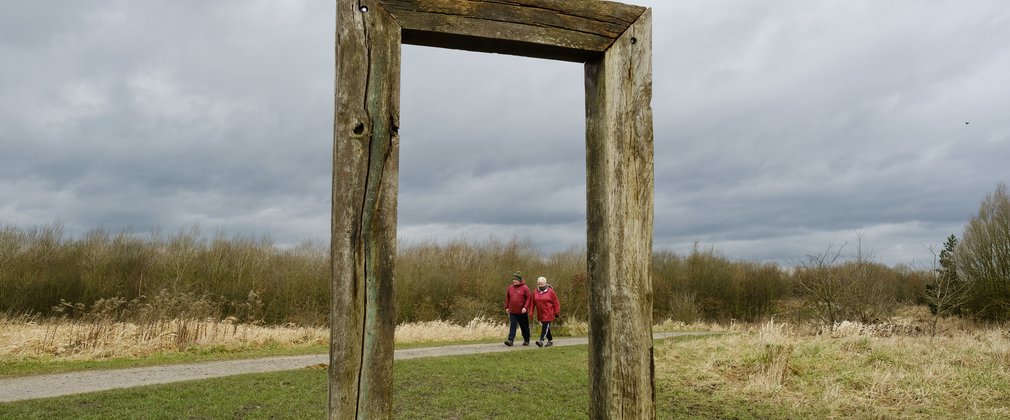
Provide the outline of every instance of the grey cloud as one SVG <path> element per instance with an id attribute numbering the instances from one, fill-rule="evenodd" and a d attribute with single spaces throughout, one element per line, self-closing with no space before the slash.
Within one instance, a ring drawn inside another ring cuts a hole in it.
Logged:
<path id="1" fill-rule="evenodd" d="M 7 219 L 25 223 L 47 223 L 58 218 L 77 233 L 98 226 L 133 228 L 143 231 L 153 226 L 180 226 L 201 222 L 299 240 L 277 227 L 308 218 L 323 226 L 322 230 L 297 228 L 305 239 L 324 236 L 328 217 L 332 102 L 332 11 L 310 4 L 249 4 L 244 2 L 112 4 L 72 2 L 84 6 L 76 13 L 59 13 L 60 8 L 48 3 L 24 37 L 46 41 L 2 50 L 19 65 L 5 66 L 4 91 L 12 93 L 0 105 L 5 129 L 0 144 L 6 159 L 0 170 L 8 181 L 26 176 L 32 183 L 6 181 L 16 190 L 6 194 L 11 214 Z M 306 206 L 316 211 L 305 215 Z"/>
<path id="2" fill-rule="evenodd" d="M 985 144 L 1006 144 L 1006 130 L 997 125 L 965 126 L 970 114 L 987 121 L 1006 107 L 1007 80 L 993 72 L 1009 67 L 997 34 L 1007 31 L 995 25 L 1007 15 L 993 2 L 911 4 L 902 1 L 883 6 L 861 2 L 838 3 L 776 2 L 760 4 L 707 3 L 703 12 L 691 4 L 674 4 L 656 15 L 674 24 L 656 33 L 673 33 L 657 44 L 681 54 L 656 53 L 657 66 L 671 71 L 655 73 L 657 126 L 657 244 L 694 236 L 756 258 L 781 259 L 785 244 L 769 245 L 779 238 L 785 243 L 794 232 L 842 232 L 905 223 L 921 224 L 918 241 L 940 240 L 970 212 L 981 195 L 1010 173 L 998 163 L 1006 148 L 989 147 L 986 154 L 970 150 L 983 144 L 967 137 L 999 132 Z M 891 232 L 874 238 L 888 247 L 902 238 Z M 888 254 L 889 262 L 901 261 L 896 252 Z M 766 238 L 767 245 L 747 242 Z"/>
<path id="3" fill-rule="evenodd" d="M 786 261 L 865 234 L 866 244 L 883 263 L 907 263 L 925 252 L 921 245 L 957 232 L 997 182 L 1010 180 L 1010 124 L 1003 115 L 1010 107 L 1008 10 L 999 1 L 875 2 L 866 0 L 832 3 L 783 0 L 760 2 L 674 2 L 647 0 L 654 13 L 654 99 L 656 154 L 655 246 L 687 253 L 695 239 L 734 258 Z M 99 226 L 146 231 L 158 226 L 169 231 L 197 222 L 207 231 L 271 235 L 279 244 L 328 238 L 333 78 L 333 4 L 308 2 L 166 1 L 131 3 L 91 0 L 71 2 L 17 3 L 0 15 L 0 220 L 32 225 L 61 219 L 74 234 Z M 399 234 L 405 240 L 528 236 L 546 250 L 560 250 L 585 242 L 585 177 L 583 67 L 577 64 L 405 46 L 403 50 Z"/>

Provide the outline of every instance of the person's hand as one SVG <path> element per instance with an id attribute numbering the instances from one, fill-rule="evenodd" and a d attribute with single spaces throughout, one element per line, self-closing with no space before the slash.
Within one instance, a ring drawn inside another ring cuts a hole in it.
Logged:
<path id="1" fill-rule="evenodd" d="M 509 314 L 510 313 L 507 307 L 505 310 L 506 314 Z"/>
<path id="2" fill-rule="evenodd" d="M 527 309 L 525 308 L 523 308 L 522 311 L 523 314 L 527 313 Z"/>

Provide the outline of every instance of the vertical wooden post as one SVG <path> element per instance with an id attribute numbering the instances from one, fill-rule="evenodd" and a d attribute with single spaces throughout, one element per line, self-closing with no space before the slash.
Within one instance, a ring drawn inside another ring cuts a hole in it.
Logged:
<path id="1" fill-rule="evenodd" d="M 395 255 L 397 210 L 400 43 L 400 27 L 383 8 L 369 0 L 336 0 L 336 74 L 331 248 L 332 290 L 329 384 L 329 417 L 333 419 L 390 418 L 392 414 L 392 378 L 394 321 L 393 272 Z"/>
<path id="2" fill-rule="evenodd" d="M 651 280 L 654 166 L 653 159 L 651 35 L 651 10 L 647 10 L 610 47 L 602 57 L 586 63 L 587 165 L 587 239 L 590 292 L 589 337 L 590 417 L 596 419 L 655 419 L 652 326 L 652 284 Z"/>

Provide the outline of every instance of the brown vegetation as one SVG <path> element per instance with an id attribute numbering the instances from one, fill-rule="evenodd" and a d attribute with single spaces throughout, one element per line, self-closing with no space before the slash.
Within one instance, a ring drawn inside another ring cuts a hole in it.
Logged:
<path id="1" fill-rule="evenodd" d="M 49 314 L 53 307 L 66 307 L 60 302 L 70 302 L 75 309 L 83 305 L 87 312 L 99 311 L 113 299 L 114 312 L 139 312 L 143 301 L 172 300 L 178 305 L 199 302 L 199 315 L 222 319 L 229 316 L 256 317 L 268 323 L 295 322 L 306 325 L 323 325 L 328 306 L 327 253 L 323 245 L 306 243 L 290 248 L 280 248 L 263 239 L 240 237 L 227 238 L 220 233 L 208 239 L 195 226 L 167 237 L 156 231 L 146 238 L 122 232 L 114 235 L 98 228 L 78 239 L 65 238 L 60 224 L 23 229 L 5 225 L 0 231 L 0 311 L 10 313 Z M 259 306 L 253 308 L 248 305 L 254 299 Z"/>
<path id="2" fill-rule="evenodd" d="M 940 333 L 933 337 L 928 333 L 933 318 L 924 307 L 902 308 L 891 322 L 883 324 L 864 324 L 845 320 L 829 330 L 772 322 L 756 325 L 737 325 L 730 330 L 740 332 L 699 340 L 668 340 L 656 346 L 657 386 L 682 390 L 690 398 L 701 400 L 770 402 L 781 410 L 780 417 L 835 418 L 945 418 L 964 416 L 971 418 L 1005 418 L 1008 414 L 1005 390 L 1010 383 L 1010 334 L 1005 326 L 980 325 L 955 317 L 940 320 Z"/>
<path id="3" fill-rule="evenodd" d="M 0 313 L 74 317 L 101 314 L 115 320 L 146 324 L 153 320 L 234 318 L 240 322 L 325 326 L 329 307 L 328 250 L 320 243 L 304 243 L 291 247 L 279 247 L 265 238 L 227 237 L 220 233 L 207 238 L 195 227 L 169 235 L 156 232 L 144 237 L 127 233 L 111 234 L 100 229 L 75 239 L 64 237 L 61 224 L 21 229 L 9 225 L 0 230 Z M 686 256 L 666 251 L 655 252 L 653 266 L 653 318 L 680 321 L 756 322 L 774 317 L 797 321 L 822 318 L 826 326 L 845 320 L 886 321 L 895 305 L 916 302 L 933 273 L 880 265 L 860 256 L 853 261 L 840 261 L 840 250 L 830 250 L 838 261 L 822 261 L 790 271 L 774 264 L 731 261 L 714 251 L 697 246 Z M 521 271 L 529 281 L 545 275 L 563 302 L 563 322 L 587 319 L 588 297 L 585 249 L 577 248 L 544 255 L 529 240 L 515 239 L 504 241 L 492 238 L 481 242 L 463 240 L 399 244 L 395 280 L 397 324 L 443 320 L 462 325 L 481 317 L 499 323 L 504 292 L 514 271 Z M 833 303 L 833 311 L 826 318 L 807 287 L 817 275 L 840 281 L 838 289 L 852 295 Z"/>
<path id="4" fill-rule="evenodd" d="M 141 324 L 130 322 L 115 321 L 111 318 L 82 318 L 74 319 L 27 316 L 8 317 L 0 316 L 0 362 L 7 364 L 32 360 L 57 361 L 144 357 L 159 354 L 210 349 L 216 352 L 236 352 L 275 346 L 293 347 L 326 345 L 329 339 L 329 329 L 320 327 L 278 326 L 273 327 L 237 322 L 231 318 L 223 320 L 170 319 Z"/>

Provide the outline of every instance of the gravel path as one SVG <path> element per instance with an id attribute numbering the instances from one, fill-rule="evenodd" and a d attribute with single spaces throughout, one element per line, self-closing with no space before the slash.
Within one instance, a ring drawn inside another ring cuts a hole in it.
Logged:
<path id="1" fill-rule="evenodd" d="M 328 354 L 289 356 L 159 366 L 110 370 L 86 371 L 0 379 L 0 402 L 52 397 L 113 389 L 211 378 L 241 374 L 293 370 L 328 363 Z M 508 347 L 499 343 L 416 348 L 395 351 L 394 360 L 403 360 L 416 358 L 516 351 L 530 351 L 538 348 L 533 345 Z M 561 338 L 554 340 L 555 346 L 587 345 L 587 337 L 575 338 Z M 689 335 L 704 335 L 710 333 L 654 333 L 655 339 Z"/>

